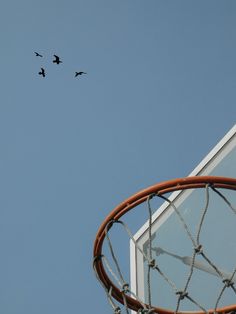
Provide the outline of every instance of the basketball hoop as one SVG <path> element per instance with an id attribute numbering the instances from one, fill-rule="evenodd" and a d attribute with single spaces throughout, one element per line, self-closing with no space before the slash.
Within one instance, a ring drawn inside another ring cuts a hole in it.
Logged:
<path id="1" fill-rule="evenodd" d="M 125 305 L 125 307 L 138 312 L 153 312 L 161 314 L 183 313 L 178 310 L 180 301 L 186 297 L 196 304 L 194 300 L 188 296 L 187 288 L 183 291 L 176 291 L 178 302 L 177 309 L 167 309 L 150 304 L 146 304 L 130 291 L 128 284 L 124 284 L 122 288 L 117 286 L 110 278 L 106 271 L 107 265 L 103 265 L 105 260 L 102 249 L 104 240 L 107 236 L 108 232 L 114 223 L 122 223 L 119 219 L 129 211 L 145 201 L 149 201 L 152 197 L 156 196 L 161 197 L 168 201 L 164 194 L 176 191 L 191 189 L 201 189 L 208 186 L 221 196 L 227 204 L 234 210 L 236 215 L 236 210 L 232 207 L 230 203 L 218 189 L 236 190 L 236 179 L 223 177 L 205 176 L 197 176 L 171 180 L 156 184 L 133 195 L 118 205 L 106 218 L 100 227 L 97 234 L 94 245 L 94 261 L 93 265 L 97 276 L 106 291 L 108 297 L 111 303 L 113 298 Z M 209 265 L 205 266 L 200 263 L 194 263 L 196 254 L 203 254 L 200 243 L 194 243 L 194 249 L 193 258 L 185 259 L 185 263 L 190 265 L 193 271 L 193 267 L 201 269 L 205 267 L 205 271 L 209 270 L 216 273 L 216 275 L 223 278 L 223 290 L 226 287 L 232 287 L 235 293 L 235 301 L 236 299 L 236 291 L 233 279 L 235 273 L 227 277 L 215 266 L 213 262 L 209 261 Z M 211 313 L 227 313 L 236 311 L 236 302 L 232 305 L 226 305 L 220 308 L 217 307 L 218 302 L 217 299 L 215 308 L 206 310 L 199 305 L 200 311 L 185 311 L 184 313 L 192 313 L 196 314 Z M 149 268 L 158 268 L 154 259 L 148 261 Z M 171 255 L 169 252 L 159 249 L 158 254 L 164 253 Z M 149 258 L 143 253 L 145 259 Z M 115 313 L 117 310 L 114 305 Z M 150 251 L 153 250 L 150 245 Z M 176 254 L 175 258 L 179 258 Z"/>

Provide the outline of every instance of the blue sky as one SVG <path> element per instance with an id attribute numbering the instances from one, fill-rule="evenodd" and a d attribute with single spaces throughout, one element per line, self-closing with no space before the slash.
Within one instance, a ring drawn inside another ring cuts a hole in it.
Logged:
<path id="1" fill-rule="evenodd" d="M 1 67 L 0 142 L 1 146 L 0 163 L 1 170 L 0 225 L 0 312 L 6 314 L 53 314 L 88 312 L 111 313 L 104 295 L 95 278 L 92 269 L 92 251 L 94 238 L 100 223 L 115 205 L 131 194 L 154 183 L 171 178 L 186 176 L 235 123 L 236 111 L 236 42 L 235 38 L 236 20 L 236 1 L 203 0 L 196 1 L 182 0 L 117 1 L 109 0 L 40 0 L 6 0 L 1 3 L 0 17 L 1 37 Z M 64 62 L 58 66 L 52 63 L 53 54 L 59 55 Z M 47 70 L 45 79 L 38 75 L 41 65 Z M 81 70 L 89 74 L 74 79 L 74 73 Z M 41 53 L 43 58 L 35 58 L 34 51 Z"/>

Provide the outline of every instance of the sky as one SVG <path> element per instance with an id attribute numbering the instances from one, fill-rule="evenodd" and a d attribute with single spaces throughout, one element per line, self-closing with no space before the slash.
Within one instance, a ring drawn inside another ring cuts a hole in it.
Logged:
<path id="1" fill-rule="evenodd" d="M 114 206 L 137 191 L 158 182 L 173 178 L 187 176 L 235 123 L 236 111 L 235 101 L 236 97 L 236 2 L 232 0 L 151 0 L 147 1 L 115 0 L 1 0 L 0 9 L 1 48 L 0 95 L 0 189 L 0 312 L 6 314 L 74 314 L 83 312 L 90 313 L 112 313 L 107 300 L 93 273 L 92 264 L 93 243 L 99 226 Z M 51 63 L 55 53 L 63 62 L 59 65 Z M 74 78 L 75 71 L 84 71 L 88 74 Z M 46 77 L 38 75 L 41 67 L 45 67 Z M 35 57 L 34 50 L 42 54 L 43 58 Z"/>

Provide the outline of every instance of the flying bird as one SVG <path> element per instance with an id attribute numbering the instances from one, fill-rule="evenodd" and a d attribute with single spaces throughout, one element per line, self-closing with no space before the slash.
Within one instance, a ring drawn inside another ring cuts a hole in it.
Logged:
<path id="1" fill-rule="evenodd" d="M 88 74 L 85 72 L 81 71 L 79 72 L 75 72 L 75 77 L 76 77 L 83 74 Z"/>
<path id="2" fill-rule="evenodd" d="M 59 64 L 62 63 L 62 62 L 58 56 L 56 55 L 54 55 L 55 59 L 54 61 L 53 59 L 53 63 Z"/>
<path id="3" fill-rule="evenodd" d="M 40 72 L 38 72 L 38 74 L 43 76 L 44 78 L 45 76 L 45 72 L 44 67 L 43 69 L 42 67 Z"/>
<path id="4" fill-rule="evenodd" d="M 34 52 L 36 56 L 40 57 L 44 57 L 42 55 L 37 52 Z"/>

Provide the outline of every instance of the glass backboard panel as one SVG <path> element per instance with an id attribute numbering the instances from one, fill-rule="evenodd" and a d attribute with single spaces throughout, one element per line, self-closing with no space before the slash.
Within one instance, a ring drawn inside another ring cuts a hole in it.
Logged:
<path id="1" fill-rule="evenodd" d="M 178 216 L 172 206 L 166 202 L 156 210 L 153 216 L 152 237 L 153 256 L 161 269 L 179 290 L 183 289 L 190 270 L 191 258 L 193 254 L 193 244 L 183 227 Z M 229 278 L 236 266 L 236 240 L 235 236 L 236 224 L 236 215 L 218 195 L 210 189 L 209 194 L 209 204 L 200 235 L 200 242 L 203 246 L 204 252 L 220 270 L 225 278 Z M 190 175 L 210 175 L 236 178 L 236 124 Z M 222 280 L 214 269 L 199 255 L 196 259 L 193 276 L 187 292 L 205 308 L 213 308 L 223 285 Z M 192 234 L 196 235 L 202 211 L 206 203 L 206 191 L 202 189 L 175 192 L 169 197 L 174 203 L 186 222 Z M 147 303 L 148 292 L 147 279 L 148 266 L 142 255 L 131 242 L 131 288 L 141 299 Z M 170 285 L 160 275 L 157 271 L 151 271 L 151 281 L 152 303 L 155 306 L 175 309 L 177 302 L 177 298 Z M 148 222 L 134 235 L 139 246 L 146 250 L 148 245 Z M 219 307 L 224 305 L 235 304 L 236 296 L 232 289 L 227 289 L 220 300 Z M 236 207 L 236 191 L 222 190 L 227 199 Z M 181 304 L 181 310 L 200 310 L 186 299 Z M 236 276 L 232 279 L 236 281 Z"/>

